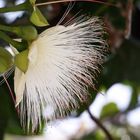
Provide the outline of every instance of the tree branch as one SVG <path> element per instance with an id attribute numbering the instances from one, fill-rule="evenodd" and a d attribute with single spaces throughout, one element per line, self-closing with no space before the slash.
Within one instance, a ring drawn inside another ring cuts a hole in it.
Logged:
<path id="1" fill-rule="evenodd" d="M 87 111 L 91 119 L 102 129 L 106 136 L 108 140 L 113 140 L 113 139 L 110 133 L 109 132 L 98 119 L 94 116 L 92 114 L 90 111 L 89 107 L 87 110 Z"/>

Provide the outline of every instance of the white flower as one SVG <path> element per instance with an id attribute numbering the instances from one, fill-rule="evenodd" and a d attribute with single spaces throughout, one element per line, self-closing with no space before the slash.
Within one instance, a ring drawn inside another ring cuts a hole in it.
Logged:
<path id="1" fill-rule="evenodd" d="M 95 18 L 85 19 L 85 18 L 70 25 L 65 27 L 60 25 L 50 28 L 41 33 L 37 39 L 30 45 L 28 57 L 29 62 L 27 71 L 24 74 L 20 69 L 16 68 L 15 73 L 14 83 L 15 85 L 16 101 L 19 106 L 22 125 L 28 129 L 32 124 L 32 132 L 41 124 L 41 119 L 43 116 L 43 112 L 47 106 L 53 108 L 53 113 L 51 117 L 53 119 L 66 115 L 68 112 L 73 110 L 79 107 L 79 103 L 82 102 L 82 103 L 87 102 L 89 94 L 87 88 L 90 86 L 94 88 L 94 84 L 93 82 L 100 70 L 99 67 L 105 60 L 106 44 L 105 40 L 102 37 L 103 33 L 104 33 L 102 25 L 100 21 L 97 17 L 93 17 Z M 44 117 L 44 119 L 48 119 Z"/>

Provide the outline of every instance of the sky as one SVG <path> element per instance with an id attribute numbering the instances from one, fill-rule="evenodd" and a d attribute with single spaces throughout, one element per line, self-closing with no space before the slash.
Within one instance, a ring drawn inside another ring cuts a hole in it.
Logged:
<path id="1" fill-rule="evenodd" d="M 22 16 L 24 12 L 22 11 L 18 11 L 20 12 L 13 12 L 5 13 L 3 14 L 6 19 L 8 23 L 10 23 L 14 22 L 17 17 L 21 17 Z M 0 0 L 0 7 L 4 7 L 5 6 L 5 2 L 4 1 L 6 0 Z M 26 0 L 17 0 L 15 4 L 16 4 L 16 5 L 24 2 Z"/>

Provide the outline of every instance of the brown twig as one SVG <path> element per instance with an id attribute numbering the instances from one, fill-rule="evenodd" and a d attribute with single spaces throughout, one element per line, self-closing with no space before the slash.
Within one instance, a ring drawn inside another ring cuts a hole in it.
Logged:
<path id="1" fill-rule="evenodd" d="M 113 140 L 113 139 L 110 133 L 109 132 L 98 119 L 94 116 L 92 114 L 89 108 L 88 107 L 87 111 L 91 119 L 102 129 L 106 136 L 108 140 Z"/>
<path id="2" fill-rule="evenodd" d="M 41 3 L 36 3 L 35 6 L 41 6 L 46 5 L 59 3 L 70 2 L 77 2 L 81 1 L 82 3 L 82 1 L 87 2 L 93 2 L 101 4 L 106 4 L 104 5 L 116 7 L 118 8 L 118 6 L 108 2 L 104 2 L 99 0 L 55 0 L 57 1 L 52 1 Z"/>
<path id="3" fill-rule="evenodd" d="M 129 39 L 131 32 L 132 16 L 133 6 L 133 0 L 129 0 L 127 5 L 126 12 L 126 24 L 125 37 L 127 39 Z"/>
<path id="4" fill-rule="evenodd" d="M 14 104 L 15 106 L 16 104 L 16 100 L 14 96 L 14 93 L 13 93 L 11 88 L 4 74 L 3 77 L 5 81 L 9 91 Z M 16 110 L 19 116 L 19 110 L 17 106 L 16 109 Z"/>
<path id="5" fill-rule="evenodd" d="M 9 90 L 11 96 L 14 103 L 15 105 L 16 103 L 14 96 L 14 95 L 10 86 L 4 74 L 3 77 Z"/>

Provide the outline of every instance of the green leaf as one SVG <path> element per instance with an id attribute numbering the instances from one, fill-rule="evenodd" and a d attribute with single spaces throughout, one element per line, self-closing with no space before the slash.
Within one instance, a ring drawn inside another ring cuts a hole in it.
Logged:
<path id="1" fill-rule="evenodd" d="M 6 60 L 2 58 L 0 58 L 0 73 L 3 73 L 7 71 L 8 70 L 8 66 Z"/>
<path id="2" fill-rule="evenodd" d="M 114 116 L 115 115 L 119 112 L 119 110 L 116 104 L 112 102 L 107 104 L 102 108 L 102 109 L 100 117 L 101 119 Z"/>
<path id="3" fill-rule="evenodd" d="M 29 0 L 29 1 L 33 6 L 35 4 L 36 0 Z"/>
<path id="4" fill-rule="evenodd" d="M 5 72 L 9 69 L 10 69 L 10 68 L 13 64 L 13 58 L 11 54 L 5 49 L 1 47 L 0 48 L 0 74 L 4 73 Z"/>
<path id="5" fill-rule="evenodd" d="M 28 67 L 28 54 L 29 50 L 25 50 L 21 52 L 15 56 L 15 64 L 21 71 L 26 72 L 26 71 Z"/>
<path id="6" fill-rule="evenodd" d="M 42 27 L 45 26 L 49 25 L 48 21 L 46 19 L 42 14 L 40 11 L 37 7 L 34 7 L 34 10 L 30 18 L 30 20 L 34 25 Z"/>

